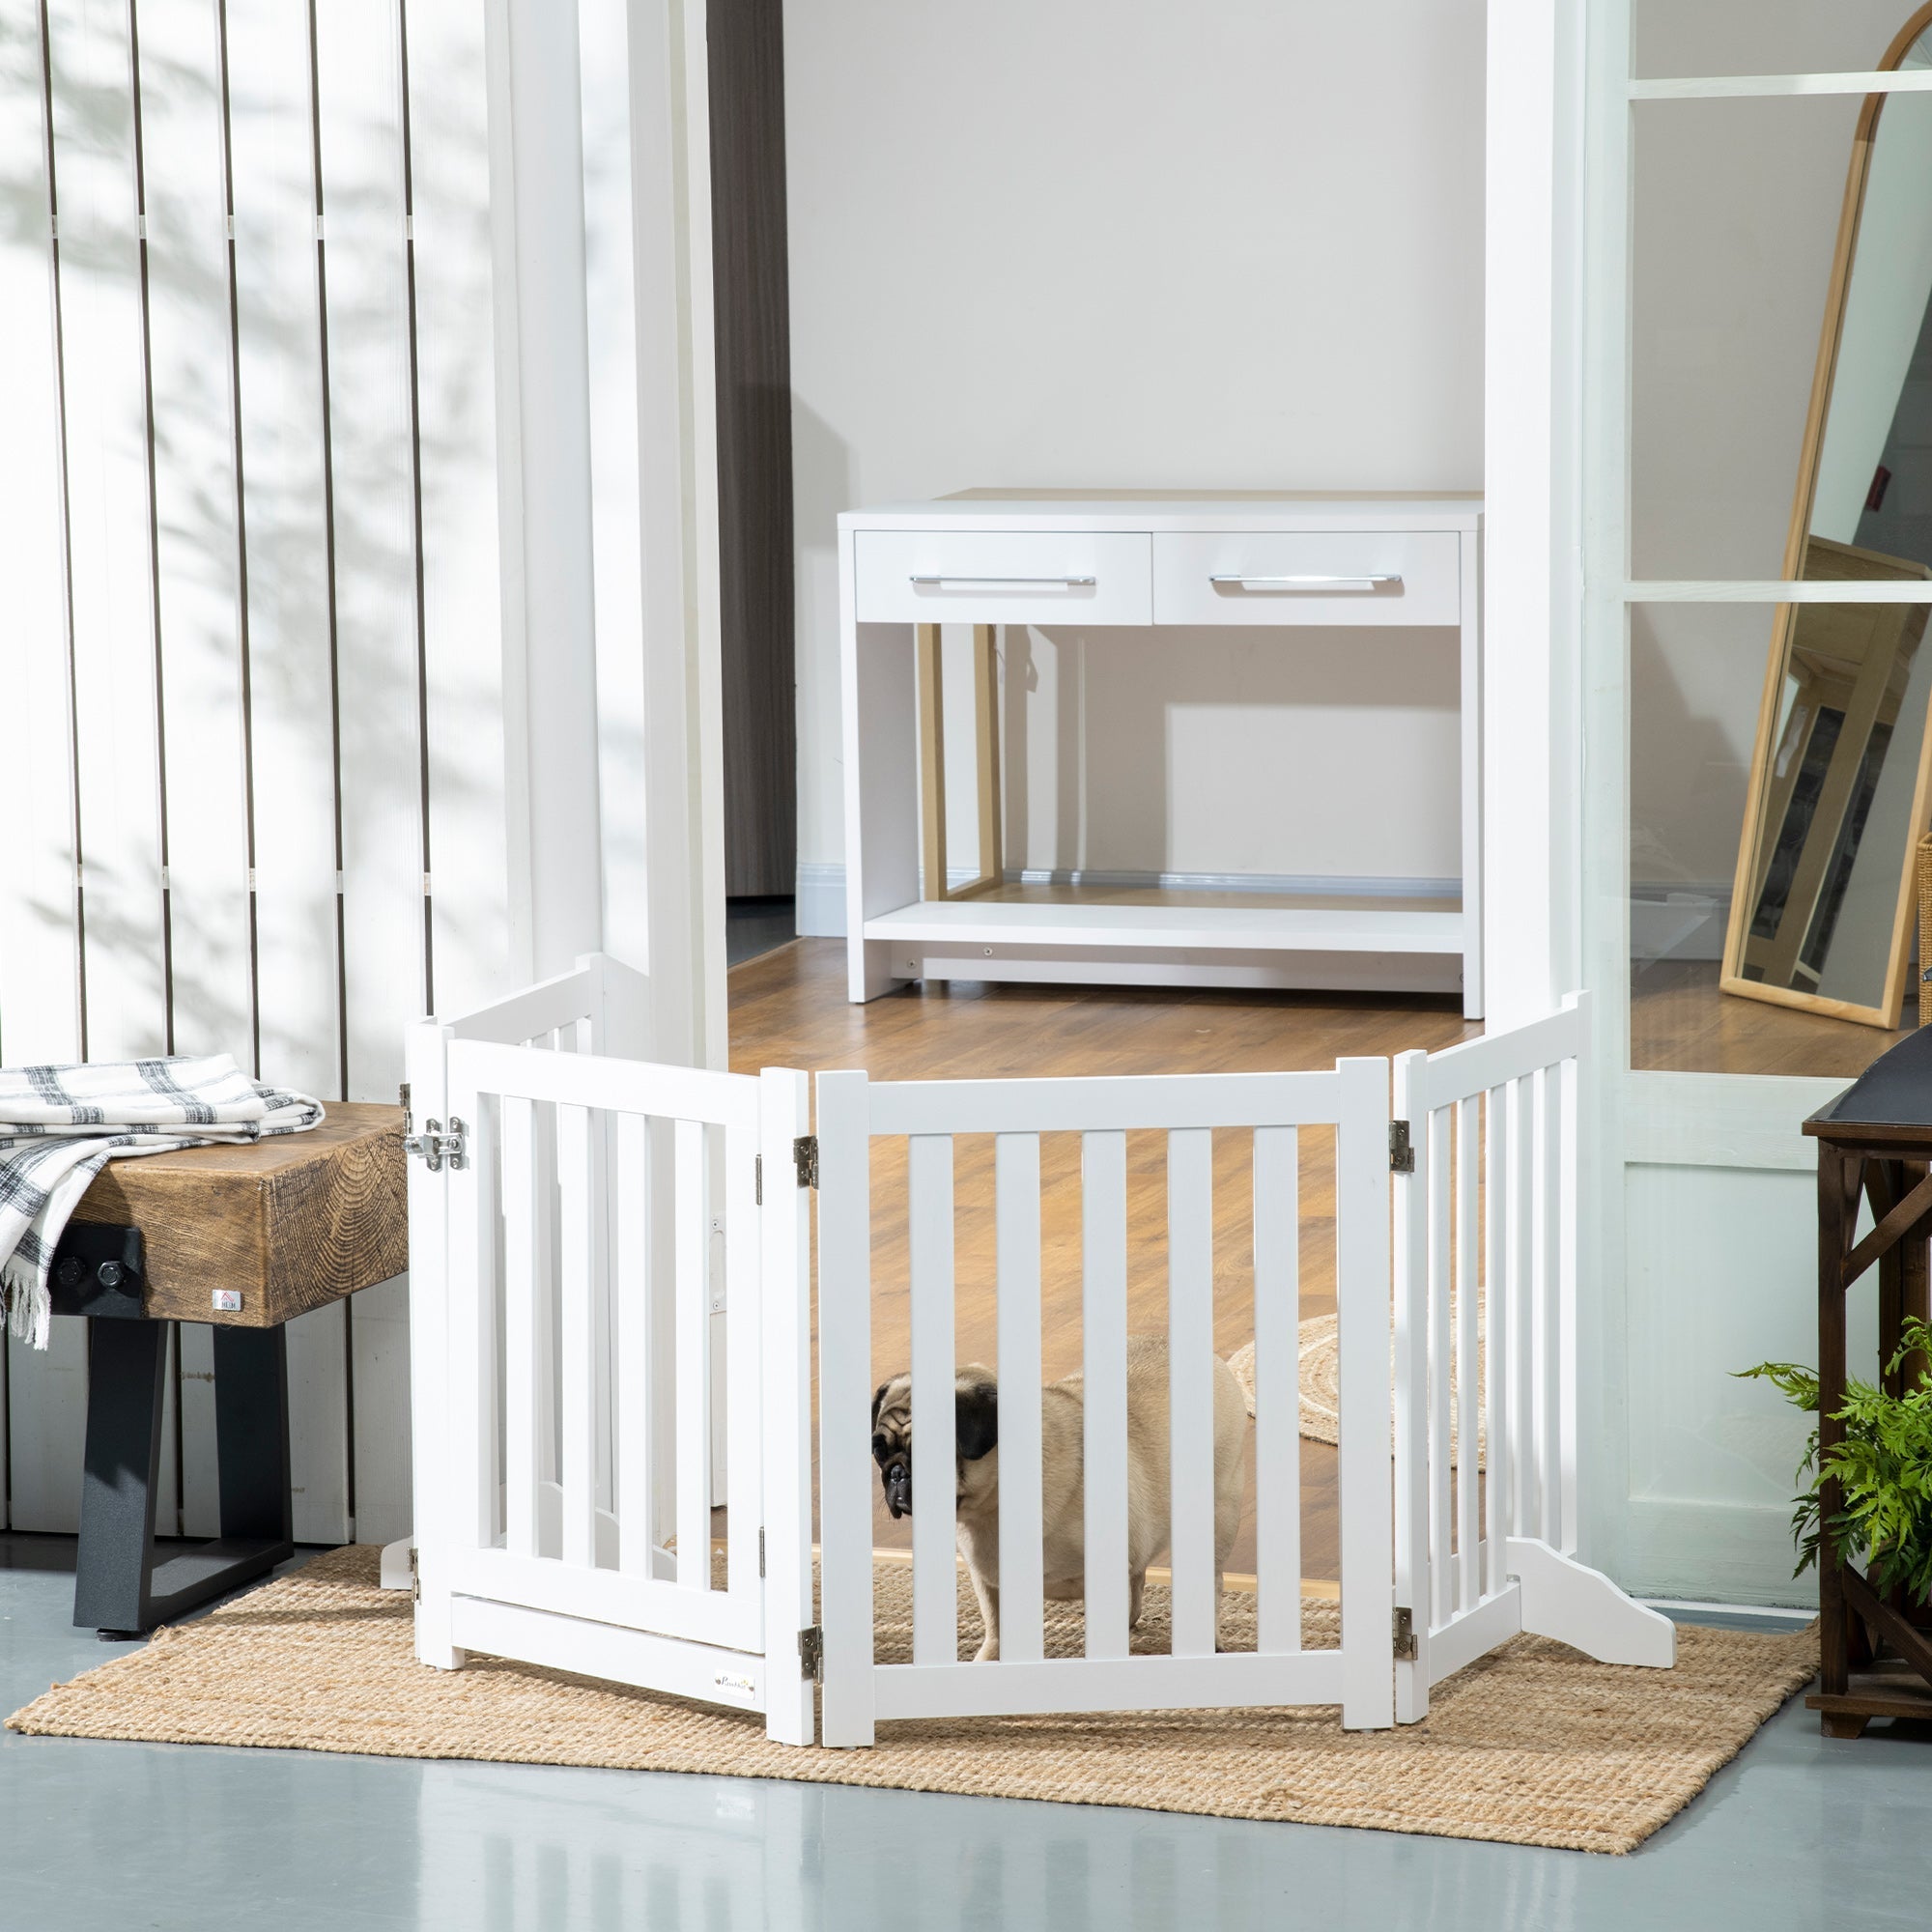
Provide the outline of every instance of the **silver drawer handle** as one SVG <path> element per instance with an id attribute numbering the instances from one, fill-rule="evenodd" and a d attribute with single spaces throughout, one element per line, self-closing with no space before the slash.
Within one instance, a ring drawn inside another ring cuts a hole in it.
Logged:
<path id="1" fill-rule="evenodd" d="M 1092 576 L 1018 577 L 978 577 L 913 575 L 909 580 L 915 586 L 948 589 L 955 588 L 1030 589 L 1043 587 L 1094 587 L 1098 580 Z"/>
<path id="2" fill-rule="evenodd" d="M 1216 585 L 1234 585 L 1243 590 L 1298 592 L 1317 591 L 1371 592 L 1384 585 L 1401 586 L 1404 579 L 1399 575 L 1328 576 L 1320 575 L 1248 576 L 1231 575 L 1211 575 L 1209 582 Z"/>

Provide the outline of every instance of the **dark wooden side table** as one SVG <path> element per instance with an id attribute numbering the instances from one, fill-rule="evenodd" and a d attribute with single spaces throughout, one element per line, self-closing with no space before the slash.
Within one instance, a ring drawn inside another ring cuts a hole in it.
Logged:
<path id="1" fill-rule="evenodd" d="M 73 1623 L 110 1634 L 140 1634 L 267 1572 L 293 1552 L 285 1323 L 298 1316 L 402 1272 L 407 1266 L 407 1194 L 401 1108 L 339 1103 L 316 1130 L 242 1146 L 213 1147 L 111 1161 L 83 1197 L 55 1255 L 53 1312 L 89 1321 L 89 1401 Z M 160 1556 L 154 1538 L 169 1323 L 213 1323 L 219 1537 Z"/>
<path id="2" fill-rule="evenodd" d="M 1932 1319 L 1932 1030 L 1925 1030 L 1889 1051 L 1848 1092 L 1804 1124 L 1818 1145 L 1820 1454 L 1844 1440 L 1844 1425 L 1833 1418 L 1845 1400 L 1847 1291 L 1875 1265 L 1878 1277 L 1879 1370 L 1897 1352 L 1905 1318 Z M 1830 1737 L 1858 1737 L 1873 1718 L 1932 1719 L 1932 1634 L 1902 1596 L 1882 1596 L 1854 1564 L 1837 1559 L 1827 1541 L 1820 1554 L 1821 1685 L 1806 1700 Z M 1880 1380 L 1893 1394 L 1925 1365 L 1914 1356 Z M 1836 1483 L 1822 1488 L 1823 1514 L 1828 1520 L 1843 1507 Z M 1875 1226 L 1862 1239 L 1855 1239 L 1861 1197 L 1869 1202 Z"/>

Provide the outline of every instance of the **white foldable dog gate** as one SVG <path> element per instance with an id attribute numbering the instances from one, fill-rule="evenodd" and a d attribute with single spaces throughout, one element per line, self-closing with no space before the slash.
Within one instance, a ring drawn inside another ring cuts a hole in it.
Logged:
<path id="1" fill-rule="evenodd" d="M 425 1662 L 451 1668 L 470 1648 L 764 1712 L 772 1739 L 810 1742 L 813 1688 L 799 1665 L 811 1610 L 808 1198 L 795 1181 L 795 1148 L 806 1128 L 805 1076 L 772 1069 L 755 1078 L 652 1064 L 610 1052 L 641 1037 L 643 982 L 601 954 L 568 974 L 449 1026 L 427 1021 L 412 1036 L 412 1308 L 417 1567 L 416 1651 Z M 713 1310 L 722 1252 L 723 1376 L 713 1361 Z M 712 1505 L 726 1506 L 724 1548 L 713 1550 Z M 713 1402 L 723 1396 L 723 1458 L 714 1444 Z"/>
<path id="2" fill-rule="evenodd" d="M 816 1139 L 810 1137 L 803 1074 L 728 1075 L 639 1062 L 642 981 L 600 955 L 575 972 L 455 1023 L 425 1022 L 412 1038 L 412 1274 L 419 1658 L 451 1668 L 471 1648 L 764 1712 L 772 1739 L 810 1743 L 817 1674 L 826 1745 L 869 1745 L 877 1720 L 929 1715 L 1340 1704 L 1345 1726 L 1369 1729 L 1423 1716 L 1431 1685 L 1520 1629 L 1545 1632 L 1613 1662 L 1669 1663 L 1671 1626 L 1576 1562 L 1574 1261 L 1580 1009 L 1428 1057 L 1382 1060 L 1346 1060 L 1327 1072 L 877 1083 L 855 1071 L 818 1077 Z M 1000 1657 L 961 1661 L 954 1535 L 955 1137 L 990 1137 L 999 1414 Z M 1042 1582 L 1041 1406 L 1012 1396 L 1042 1383 L 1042 1138 L 1078 1150 L 1078 1240 L 1055 1252 L 1063 1280 L 1077 1245 L 1087 1589 L 1077 1649 L 1048 1656 Z M 882 1660 L 874 1623 L 872 1388 L 901 1364 L 873 1362 L 874 1142 L 904 1140 L 914 1431 L 911 1661 Z M 1130 1280 L 1164 1265 L 1171 1449 L 1171 1644 L 1134 1655 L 1128 1629 L 1126 1410 Z M 1339 1333 L 1339 1644 L 1304 1648 L 1297 1327 L 1299 1257 L 1331 1222 Z M 1216 1290 L 1233 1272 L 1252 1304 L 1254 1350 L 1254 1647 L 1217 1651 L 1212 1368 Z M 813 1615 L 808 1181 L 819 1186 L 820 1609 Z M 1215 1251 L 1216 1131 L 1245 1156 L 1239 1257 Z M 1147 1155 L 1130 1222 L 1129 1144 L 1165 1154 L 1165 1234 L 1146 1229 Z M 714 1359 L 713 1316 L 723 1285 L 723 1371 Z"/>

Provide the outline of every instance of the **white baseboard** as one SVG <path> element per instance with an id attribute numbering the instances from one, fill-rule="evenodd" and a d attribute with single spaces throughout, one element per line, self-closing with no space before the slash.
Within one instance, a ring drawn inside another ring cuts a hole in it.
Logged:
<path id="1" fill-rule="evenodd" d="M 796 869 L 795 928 L 801 936 L 844 937 L 846 929 L 844 867 L 842 863 L 800 862 Z"/>
<path id="2" fill-rule="evenodd" d="M 1009 868 L 1008 881 L 1029 885 L 1084 885 L 1115 889 L 1144 889 L 1388 898 L 1457 898 L 1461 890 L 1460 879 L 1190 872 L 1085 868 Z M 800 862 L 797 869 L 796 928 L 802 935 L 841 937 L 845 935 L 844 866 L 836 862 Z M 972 867 L 949 867 L 949 888 L 970 884 L 978 874 Z"/>

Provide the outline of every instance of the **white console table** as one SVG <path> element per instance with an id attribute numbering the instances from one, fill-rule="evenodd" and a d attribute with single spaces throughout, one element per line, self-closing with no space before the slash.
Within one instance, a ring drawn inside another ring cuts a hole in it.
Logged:
<path id="1" fill-rule="evenodd" d="M 1240 987 L 1417 986 L 1428 963 L 1460 975 L 1465 1015 L 1481 1017 L 1480 497 L 1405 495 L 1216 495 L 975 491 L 926 503 L 849 512 L 838 519 L 849 998 L 865 1002 L 911 980 L 935 978 Z M 999 858 L 998 741 L 990 692 L 993 626 L 1165 625 L 1454 627 L 1461 637 L 1461 906 L 1445 909 L 1373 897 L 1282 898 L 1280 904 L 1138 903 L 1006 894 Z M 947 891 L 938 773 L 937 627 L 945 622 L 980 626 L 981 879 L 961 894 Z M 926 749 L 925 893 L 922 895 L 921 723 Z"/>

